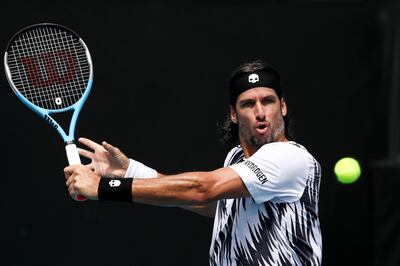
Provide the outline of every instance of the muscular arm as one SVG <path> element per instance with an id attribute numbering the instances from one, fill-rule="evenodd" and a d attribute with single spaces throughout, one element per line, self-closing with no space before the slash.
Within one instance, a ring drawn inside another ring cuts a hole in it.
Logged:
<path id="1" fill-rule="evenodd" d="M 134 202 L 157 205 L 192 206 L 204 206 L 223 198 L 231 198 L 246 197 L 250 194 L 241 179 L 232 169 L 227 167 L 208 172 L 190 172 L 177 175 L 171 175 L 150 179 L 134 179 L 132 183 L 132 193 Z M 71 195 L 79 194 L 91 199 L 98 199 L 97 189 L 99 183 L 100 177 L 85 167 L 80 165 L 69 166 L 64 169 L 67 180 L 67 185 Z"/>
<path id="2" fill-rule="evenodd" d="M 215 201 L 207 204 L 197 205 L 190 205 L 184 206 L 186 205 L 176 206 L 177 207 L 181 207 L 179 208 L 184 209 L 195 213 L 200 215 L 212 218 L 215 216 L 216 206 L 217 208 L 217 202 Z M 167 176 L 164 174 L 160 174 L 162 173 L 157 172 L 157 178 L 161 178 Z"/>
<path id="3" fill-rule="evenodd" d="M 222 198 L 228 198 L 245 197 L 249 194 L 240 177 L 231 168 L 222 168 L 209 172 L 190 172 L 177 175 L 165 176 L 161 178 L 149 179 L 146 180 L 134 179 L 132 185 L 133 198 L 135 202 L 160 205 L 204 205 Z"/>
<path id="4" fill-rule="evenodd" d="M 87 148 L 92 150 L 79 149 L 80 154 L 85 157 L 91 160 L 91 163 L 87 165 L 87 168 L 93 170 L 96 175 L 103 176 L 119 176 L 123 177 L 126 173 L 130 164 L 128 157 L 119 149 L 106 142 L 102 142 L 101 145 L 89 139 L 85 138 L 79 138 L 79 142 L 87 147 Z M 181 208 L 209 217 L 213 217 L 215 213 L 216 202 L 203 205 L 184 206 L 180 206 Z M 166 175 L 157 172 L 157 177 L 161 178 Z M 148 175 L 146 178 L 150 178 Z"/>
<path id="5" fill-rule="evenodd" d="M 160 205 L 202 205 L 207 204 L 222 198 L 230 198 L 245 197 L 249 195 L 247 189 L 238 175 L 231 169 L 227 167 L 208 172 L 190 172 L 177 175 L 165 176 L 161 178 L 149 179 L 146 180 L 134 179 L 132 185 L 133 200 L 140 203 Z"/>

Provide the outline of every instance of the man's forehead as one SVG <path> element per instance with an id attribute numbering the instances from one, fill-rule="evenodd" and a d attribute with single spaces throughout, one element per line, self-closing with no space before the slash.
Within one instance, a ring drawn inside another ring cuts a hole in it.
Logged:
<path id="1" fill-rule="evenodd" d="M 239 95 L 237 101 L 242 100 L 247 98 L 260 97 L 273 96 L 278 97 L 276 92 L 274 89 L 266 87 L 254 87 L 256 88 L 249 89 L 245 91 Z"/>

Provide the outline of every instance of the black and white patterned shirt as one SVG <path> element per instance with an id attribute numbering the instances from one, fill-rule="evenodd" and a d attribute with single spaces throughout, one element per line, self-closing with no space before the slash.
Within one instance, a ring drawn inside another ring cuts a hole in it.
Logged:
<path id="1" fill-rule="evenodd" d="M 321 173 L 319 164 L 304 147 L 294 142 L 274 142 L 263 146 L 257 152 L 245 160 L 240 145 L 230 151 L 225 161 L 225 165 L 230 167 L 239 174 L 251 195 L 245 198 L 227 199 L 219 200 L 216 211 L 212 241 L 210 251 L 210 265 L 215 266 L 258 265 L 321 265 L 322 253 L 322 244 L 320 227 L 318 215 L 318 202 Z"/>

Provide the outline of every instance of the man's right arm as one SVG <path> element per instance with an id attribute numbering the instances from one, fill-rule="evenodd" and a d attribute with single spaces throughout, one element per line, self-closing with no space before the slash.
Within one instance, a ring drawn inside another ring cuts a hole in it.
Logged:
<path id="1" fill-rule="evenodd" d="M 173 207 L 179 207 L 186 210 L 193 212 L 200 215 L 212 218 L 215 216 L 216 206 L 217 206 L 217 202 L 212 202 L 212 203 L 201 205 L 196 205 L 176 206 L 170 206 Z M 163 174 L 158 172 L 154 172 L 157 173 L 152 177 L 142 178 L 140 179 L 155 178 L 161 178 L 165 176 L 167 176 Z M 150 170 L 147 170 L 150 176 Z M 127 174 L 125 174 L 125 177 L 127 177 Z M 145 174 L 146 170 L 144 170 Z M 132 159 L 131 162 L 132 164 Z"/>
<path id="2" fill-rule="evenodd" d="M 79 138 L 79 142 L 84 145 L 93 150 L 93 152 L 79 148 L 79 154 L 91 160 L 91 163 L 86 166 L 100 176 L 105 176 L 114 177 L 116 176 L 130 178 L 139 178 L 143 179 L 164 177 L 164 175 L 145 165 L 129 158 L 119 149 L 105 142 L 101 145 L 87 138 Z M 214 202 L 204 205 L 182 206 L 178 206 L 182 208 L 207 217 L 214 217 L 216 208 L 216 202 Z"/>

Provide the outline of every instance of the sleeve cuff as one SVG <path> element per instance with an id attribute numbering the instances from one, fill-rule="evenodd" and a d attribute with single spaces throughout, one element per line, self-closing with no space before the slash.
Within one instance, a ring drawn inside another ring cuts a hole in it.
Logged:
<path id="1" fill-rule="evenodd" d="M 257 203 L 261 203 L 265 201 L 264 199 L 260 200 L 257 196 L 257 189 L 255 186 L 254 181 L 250 178 L 253 174 L 253 173 L 249 168 L 244 166 L 241 164 L 235 164 L 230 166 L 228 166 L 232 169 L 239 175 L 249 192 L 251 196 Z"/>

